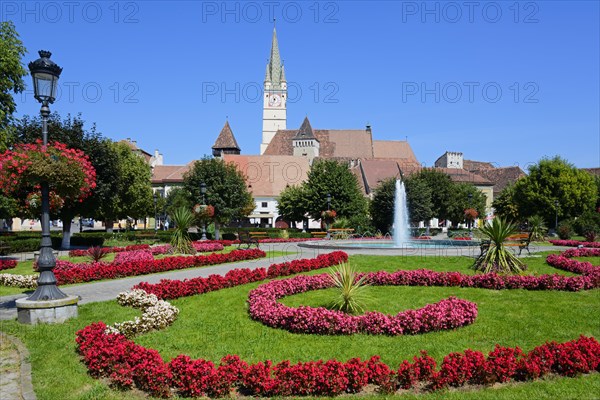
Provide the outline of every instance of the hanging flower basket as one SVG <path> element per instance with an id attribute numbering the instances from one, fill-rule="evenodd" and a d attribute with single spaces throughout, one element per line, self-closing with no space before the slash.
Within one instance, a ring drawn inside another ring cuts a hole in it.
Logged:
<path id="1" fill-rule="evenodd" d="M 472 208 L 467 208 L 469 209 L 465 209 L 464 214 L 466 220 L 469 221 L 473 221 L 478 218 L 478 213 L 476 209 Z"/>
<path id="2" fill-rule="evenodd" d="M 337 215 L 336 211 L 332 210 L 321 211 L 321 219 L 325 222 L 329 223 L 334 221 Z"/>
<path id="3" fill-rule="evenodd" d="M 39 216 L 41 213 L 41 193 L 39 189 L 35 192 L 32 192 L 28 194 L 26 198 L 24 207 L 25 211 L 33 215 Z M 58 195 L 53 191 L 49 192 L 50 204 L 50 213 L 56 213 L 61 209 L 64 204 L 64 199 Z"/>
<path id="4" fill-rule="evenodd" d="M 212 218 L 214 216 L 215 210 L 213 206 L 209 205 L 204 205 L 196 204 L 193 209 L 194 212 L 199 218 L 206 219 Z"/>
<path id="5" fill-rule="evenodd" d="M 12 149 L 0 154 L 0 189 L 6 193 L 11 194 L 22 191 L 33 192 L 39 190 L 39 186 L 43 181 L 48 182 L 51 191 L 65 200 L 76 201 L 82 201 L 90 195 L 96 186 L 96 172 L 89 159 L 81 150 L 68 148 L 65 144 L 55 142 L 46 146 L 42 146 L 42 141 L 38 140 L 35 144 L 18 144 Z"/>

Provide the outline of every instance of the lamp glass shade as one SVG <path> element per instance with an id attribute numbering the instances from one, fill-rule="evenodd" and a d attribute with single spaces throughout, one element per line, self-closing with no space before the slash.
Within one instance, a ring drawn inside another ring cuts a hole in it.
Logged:
<path id="1" fill-rule="evenodd" d="M 32 72 L 34 87 L 34 96 L 38 101 L 43 102 L 53 103 L 56 98 L 58 76 L 49 73 L 43 72 Z"/>

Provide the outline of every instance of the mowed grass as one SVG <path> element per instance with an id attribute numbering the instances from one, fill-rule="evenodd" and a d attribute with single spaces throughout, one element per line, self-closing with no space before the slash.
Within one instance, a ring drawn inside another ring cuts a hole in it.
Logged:
<path id="1" fill-rule="evenodd" d="M 179 318 L 172 326 L 162 331 L 146 334 L 136 339 L 137 343 L 158 350 L 166 361 L 183 352 L 195 358 L 206 358 L 217 361 L 226 354 L 237 354 L 249 362 L 271 359 L 276 362 L 286 359 L 297 361 L 334 358 L 344 361 L 353 357 L 367 358 L 373 355 L 381 355 L 384 362 L 395 368 L 404 359 L 410 359 L 423 348 L 439 361 L 448 353 L 469 348 L 488 352 L 497 343 L 507 346 L 520 346 L 526 351 L 548 340 L 567 341 L 584 334 L 600 338 L 600 290 L 573 293 L 567 292 L 539 292 L 519 290 L 501 291 L 473 289 L 426 287 L 371 287 L 373 299 L 368 302 L 368 309 L 391 313 L 422 306 L 452 295 L 478 303 L 479 315 L 474 324 L 452 331 L 428 333 L 423 335 L 390 337 L 361 335 L 347 336 L 326 336 L 294 334 L 282 330 L 268 328 L 248 318 L 246 306 L 248 292 L 260 284 L 256 283 L 172 301 L 181 311 Z M 79 318 L 62 325 L 30 327 L 4 321 L 0 329 L 22 339 L 30 351 L 36 391 L 39 399 L 136 399 L 144 396 L 133 391 L 123 392 L 111 389 L 103 382 L 89 378 L 75 351 L 74 332 L 92 322 L 101 320 L 110 323 L 133 318 L 139 311 L 122 307 L 111 301 L 80 306 Z M 531 383 L 522 383 L 468 391 L 456 390 L 420 395 L 408 395 L 401 398 L 453 399 L 596 398 L 600 390 L 600 373 L 574 378 L 554 378 Z M 440 271 L 457 271 L 468 273 L 471 260 L 461 257 L 408 257 L 352 256 L 349 261 L 361 271 L 367 271 L 427 268 Z M 328 301 L 328 290 L 322 290 L 286 297 L 283 302 L 289 305 L 320 305 Z M 530 273 L 564 273 L 546 265 L 543 258 L 527 258 Z M 310 274 L 325 273 L 321 269 Z"/>

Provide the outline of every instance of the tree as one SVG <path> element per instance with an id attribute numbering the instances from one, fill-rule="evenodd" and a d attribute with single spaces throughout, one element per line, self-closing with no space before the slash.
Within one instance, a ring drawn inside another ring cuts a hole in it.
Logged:
<path id="1" fill-rule="evenodd" d="M 382 182 L 375 188 L 372 201 L 370 203 L 370 211 L 374 227 L 382 233 L 390 232 L 393 224 L 394 212 L 395 178 L 389 178 Z"/>
<path id="2" fill-rule="evenodd" d="M 309 215 L 316 220 L 320 219 L 322 211 L 327 210 L 327 194 L 331 194 L 331 200 L 330 209 L 335 210 L 338 217 L 345 217 L 349 218 L 358 214 L 366 214 L 367 210 L 367 200 L 363 195 L 356 178 L 345 164 L 332 160 L 327 160 L 319 159 L 314 161 L 308 175 L 308 179 L 305 184 L 306 192 L 307 210 Z"/>
<path id="3" fill-rule="evenodd" d="M 442 219 L 450 219 L 448 211 L 450 207 L 454 185 L 454 183 L 448 175 L 440 171 L 436 171 L 435 169 L 423 169 L 411 177 L 411 180 L 419 180 L 424 181 L 431 191 L 431 207 L 432 215 Z"/>
<path id="4" fill-rule="evenodd" d="M 25 88 L 23 78 L 28 73 L 21 63 L 21 58 L 25 55 L 26 51 L 12 22 L 10 21 L 0 22 L 0 127 L 0 152 L 6 150 L 14 134 L 13 119 L 13 115 L 16 110 L 16 104 L 12 95 L 22 92 Z"/>
<path id="5" fill-rule="evenodd" d="M 459 223 L 465 220 L 465 210 L 471 208 L 475 209 L 480 216 L 485 214 L 486 196 L 473 185 L 469 183 L 453 183 L 451 193 L 448 202 L 448 207 L 446 211 L 447 218 L 456 226 Z"/>
<path id="6" fill-rule="evenodd" d="M 278 212 L 283 218 L 285 220 L 292 222 L 305 221 L 308 210 L 308 206 L 306 188 L 304 185 L 296 185 L 292 186 L 287 186 L 280 194 L 280 196 L 277 201 Z"/>
<path id="7" fill-rule="evenodd" d="M 206 185 L 206 203 L 215 207 L 214 219 L 215 225 L 215 238 L 220 239 L 219 226 L 244 217 L 254 210 L 255 206 L 252 196 L 248 190 L 244 176 L 233 163 L 226 163 L 221 159 L 205 157 L 201 160 L 196 161 L 190 170 L 184 174 L 184 188 L 191 194 L 191 198 L 195 203 L 202 204 L 202 195 L 200 191 L 200 185 L 203 181 Z"/>
<path id="8" fill-rule="evenodd" d="M 559 156 L 552 158 L 545 158 L 528 168 L 529 174 L 516 182 L 514 199 L 517 204 L 520 216 L 525 218 L 539 214 L 547 221 L 554 221 L 556 209 L 560 220 L 576 217 L 587 211 L 591 210 L 596 206 L 598 190 L 591 175 L 585 171 L 579 169 Z M 558 207 L 555 206 L 555 201 L 558 201 Z"/>
<path id="9" fill-rule="evenodd" d="M 181 187 L 175 187 L 168 192 L 166 199 L 166 211 L 169 215 L 173 215 L 176 209 L 183 208 L 192 209 L 193 205 L 192 201 L 190 200 L 191 196 L 189 192 L 185 188 Z"/>
<path id="10" fill-rule="evenodd" d="M 69 114 L 63 120 L 58 113 L 51 113 L 48 123 L 48 142 L 59 141 L 72 148 L 82 150 L 89 158 L 96 171 L 96 187 L 90 197 L 81 202 L 65 203 L 58 216 L 63 222 L 63 248 L 70 248 L 71 220 L 78 215 L 106 221 L 107 230 L 112 230 L 113 221 L 124 217 L 140 218 L 153 213 L 153 208 L 150 178 L 151 174 L 150 167 L 140 155 L 135 153 L 125 144 L 116 144 L 110 140 L 102 137 L 93 126 L 89 130 L 84 127 L 85 123 L 80 114 L 72 118 Z M 41 117 L 33 118 L 26 116 L 17 124 L 17 142 L 32 143 L 41 138 Z"/>
<path id="11" fill-rule="evenodd" d="M 511 222 L 519 222 L 520 217 L 519 216 L 518 206 L 515 197 L 515 184 L 510 184 L 503 189 L 499 196 L 495 198 L 492 204 L 496 215 L 501 217 L 505 220 Z"/>
<path id="12" fill-rule="evenodd" d="M 424 220 L 428 224 L 430 219 L 431 219 L 435 216 L 433 212 L 433 199 L 432 201 L 433 194 L 432 189 L 428 186 L 426 181 L 422 179 L 412 179 L 410 177 L 404 180 L 406 189 L 410 221 L 414 224 Z"/>

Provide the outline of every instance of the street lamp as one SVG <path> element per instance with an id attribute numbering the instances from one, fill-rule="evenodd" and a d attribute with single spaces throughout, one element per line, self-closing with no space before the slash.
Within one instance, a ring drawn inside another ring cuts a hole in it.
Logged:
<path id="1" fill-rule="evenodd" d="M 555 232 L 557 232 L 558 220 L 558 211 L 559 201 L 557 200 L 554 201 L 555 211 Z"/>
<path id="2" fill-rule="evenodd" d="M 200 185 L 200 192 L 202 196 L 202 201 L 203 205 L 206 205 L 205 194 L 206 196 L 206 186 L 205 182 L 201 182 Z M 206 232 L 206 222 L 207 221 L 203 220 L 202 231 L 202 235 L 201 240 L 205 241 L 206 239 L 207 241 Z"/>
<path id="3" fill-rule="evenodd" d="M 469 232 L 469 236 L 472 237 L 473 237 L 472 232 L 472 221 L 470 217 L 468 222 Z M 469 208 L 471 208 L 471 204 L 473 195 L 474 194 L 470 193 L 468 195 L 468 202 Z"/>
<path id="4" fill-rule="evenodd" d="M 156 234 L 158 229 L 157 212 L 157 196 L 155 192 L 153 195 L 154 208 L 155 214 L 154 213 L 155 221 L 154 228 L 155 232 L 155 236 Z"/>
<path id="5" fill-rule="evenodd" d="M 56 286 L 57 281 L 53 272 L 56 262 L 52 249 L 50 235 L 49 204 L 49 184 L 46 180 L 41 183 L 42 207 L 41 223 L 42 227 L 42 236 L 38 267 L 40 273 L 37 287 L 33 294 L 26 299 L 30 301 L 42 301 L 63 299 L 68 296 Z M 40 58 L 32 62 L 28 66 L 33 79 L 34 91 L 34 97 L 42 104 L 41 108 L 43 145 L 46 146 L 48 141 L 48 132 L 47 128 L 50 112 L 49 105 L 55 101 L 57 89 L 57 83 L 62 69 L 50 59 L 51 55 L 50 51 L 39 51 Z"/>
<path id="6" fill-rule="evenodd" d="M 326 198 L 327 202 L 327 211 L 330 211 L 331 198 L 331 194 L 329 193 L 328 193 Z M 326 235 L 327 239 L 330 239 L 329 224 L 330 223 L 326 222 L 326 227 L 327 233 Z"/>

